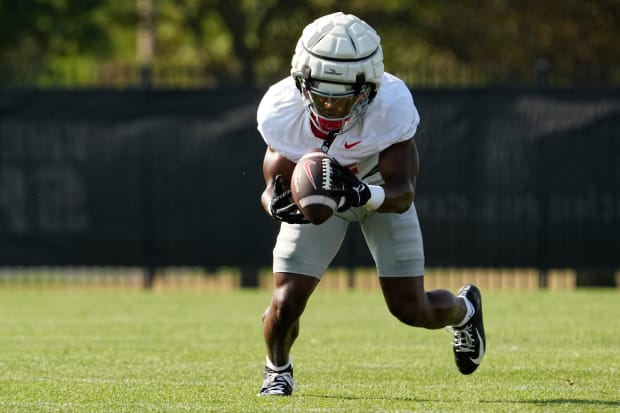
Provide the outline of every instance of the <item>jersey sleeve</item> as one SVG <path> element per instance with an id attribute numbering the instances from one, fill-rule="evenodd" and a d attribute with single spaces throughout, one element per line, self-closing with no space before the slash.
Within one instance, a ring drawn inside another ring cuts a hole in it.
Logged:
<path id="1" fill-rule="evenodd" d="M 288 77 L 270 87 L 260 101 L 257 111 L 257 128 L 261 136 L 267 145 L 287 158 L 294 160 L 298 159 L 297 148 L 299 145 L 300 135 L 299 128 L 304 114 L 304 110 L 302 101 L 298 95 L 298 91 L 294 85 L 292 78 Z"/>
<path id="2" fill-rule="evenodd" d="M 420 119 L 418 111 L 414 103 L 412 93 L 402 81 L 398 80 L 388 83 L 386 90 L 381 90 L 389 97 L 380 100 L 380 106 L 375 108 L 376 119 L 374 119 L 377 125 L 378 132 L 377 141 L 379 145 L 378 150 L 381 151 L 393 144 L 411 139 L 415 135 Z"/>

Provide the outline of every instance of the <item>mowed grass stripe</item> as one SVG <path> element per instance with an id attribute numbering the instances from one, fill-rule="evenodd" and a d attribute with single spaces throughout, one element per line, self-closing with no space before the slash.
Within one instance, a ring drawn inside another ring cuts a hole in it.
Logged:
<path id="1" fill-rule="evenodd" d="M 3 288 L 0 293 L 0 411 L 5 412 L 151 412 L 190 411 L 245 412 L 290 411 L 335 412 L 514 412 L 611 412 L 620 411 L 620 339 L 619 335 L 620 297 L 618 290 L 597 290 L 518 292 L 491 292 L 484 294 L 485 319 L 488 337 L 488 354 L 481 368 L 471 376 L 459 375 L 454 365 L 447 332 L 407 328 L 389 315 L 379 291 L 334 292 L 318 290 L 310 301 L 301 323 L 301 335 L 292 352 L 298 389 L 291 399 L 256 398 L 261 379 L 264 354 L 260 316 L 269 302 L 269 291 L 179 292 L 17 291 Z"/>

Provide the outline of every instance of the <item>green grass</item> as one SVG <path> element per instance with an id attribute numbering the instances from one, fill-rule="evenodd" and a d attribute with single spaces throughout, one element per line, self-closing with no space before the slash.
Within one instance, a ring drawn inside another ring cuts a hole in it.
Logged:
<path id="1" fill-rule="evenodd" d="M 344 293 L 316 291 L 301 322 L 301 335 L 292 353 L 298 390 L 292 398 L 257 398 L 264 358 L 260 317 L 269 300 L 269 291 L 242 291 L 215 293 L 118 291 L 114 292 L 8 289 L 0 290 L 0 412 L 450 412 L 620 412 L 620 295 L 619 290 L 547 292 L 491 292 L 484 295 L 488 350 L 484 364 L 472 376 L 460 376 L 454 365 L 447 332 L 408 328 L 389 316 L 379 291 Z"/>

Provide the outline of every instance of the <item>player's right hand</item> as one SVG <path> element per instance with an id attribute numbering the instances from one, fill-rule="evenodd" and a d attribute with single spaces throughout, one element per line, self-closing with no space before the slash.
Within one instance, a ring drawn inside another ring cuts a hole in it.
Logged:
<path id="1" fill-rule="evenodd" d="M 272 217 L 277 220 L 291 224 L 307 224 L 311 222 L 299 211 L 297 206 L 291 199 L 291 189 L 284 189 L 284 178 L 280 175 L 276 175 L 273 179 L 273 196 L 270 203 L 270 212 Z"/>

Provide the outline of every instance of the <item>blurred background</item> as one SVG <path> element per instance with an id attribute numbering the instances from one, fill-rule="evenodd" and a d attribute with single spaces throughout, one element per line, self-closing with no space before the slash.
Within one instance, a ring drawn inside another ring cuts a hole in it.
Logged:
<path id="1" fill-rule="evenodd" d="M 255 110 L 268 85 L 288 75 L 291 55 L 304 26 L 321 15 L 341 10 L 359 16 L 376 28 L 382 39 L 386 70 L 407 81 L 423 119 L 416 137 L 422 164 L 415 201 L 424 233 L 430 283 L 459 283 L 462 277 L 474 277 L 482 284 L 499 288 L 546 288 L 556 286 L 617 286 L 620 263 L 620 77 L 620 1 L 535 0 L 441 1 L 348 1 L 338 1 L 245 0 L 0 0 L 0 282 L 30 285 L 113 285 L 147 287 L 186 285 L 213 288 L 261 287 L 268 284 L 271 250 L 277 227 L 263 212 L 258 199 L 263 186 L 261 168 L 264 145 L 255 128 Z M 334 275 L 322 284 L 348 288 L 376 288 L 372 263 L 358 229 L 351 228 L 347 241 L 334 263 Z"/>
<path id="2" fill-rule="evenodd" d="M 2 0 L 0 4 L 0 82 L 4 86 L 68 87 L 121 87 L 214 88 L 227 85 L 267 85 L 286 74 L 292 51 L 303 27 L 317 17 L 340 9 L 345 5 L 329 0 L 302 1 L 280 0 L 22 0 L 18 1 Z M 611 86 L 620 83 L 620 48 L 616 45 L 620 34 L 620 2 L 613 0 L 586 1 L 574 0 L 521 1 L 501 0 L 455 2 L 386 0 L 381 2 L 357 0 L 347 2 L 345 11 L 355 14 L 371 23 L 382 36 L 386 66 L 413 86 L 452 86 L 536 84 L 559 86 Z"/>

